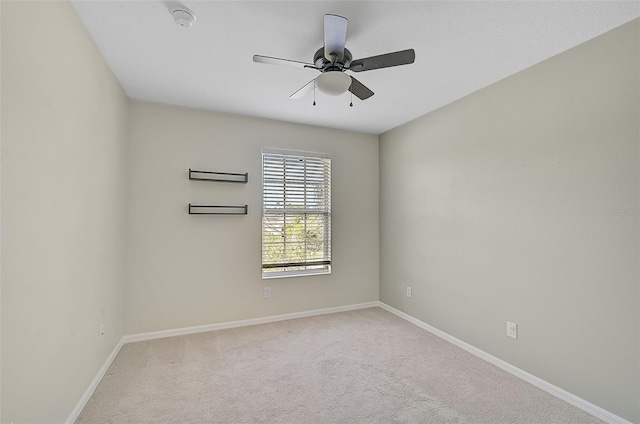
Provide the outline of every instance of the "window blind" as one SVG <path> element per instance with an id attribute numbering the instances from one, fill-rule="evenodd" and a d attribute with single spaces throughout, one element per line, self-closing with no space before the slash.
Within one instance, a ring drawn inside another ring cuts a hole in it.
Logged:
<path id="1" fill-rule="evenodd" d="M 327 158 L 287 154 L 263 153 L 263 210 L 262 233 L 262 263 L 263 275 L 272 275 L 278 273 L 309 273 L 330 271 L 331 257 L 331 160 Z"/>

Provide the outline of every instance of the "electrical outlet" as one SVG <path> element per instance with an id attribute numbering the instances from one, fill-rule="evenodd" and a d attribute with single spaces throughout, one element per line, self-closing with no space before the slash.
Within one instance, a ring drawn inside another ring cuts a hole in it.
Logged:
<path id="1" fill-rule="evenodd" d="M 407 285 L 406 292 L 406 296 L 410 298 L 412 297 L 412 288 L 408 286 Z"/>
<path id="2" fill-rule="evenodd" d="M 99 333 L 100 341 L 101 343 L 105 334 L 104 325 L 105 324 L 101 324 L 99 328 Z"/>
<path id="3" fill-rule="evenodd" d="M 507 336 L 512 338 L 517 339 L 517 324 L 509 321 L 507 321 Z"/>
<path id="4" fill-rule="evenodd" d="M 271 296 L 271 288 L 269 287 L 264 287 L 264 298 L 270 298 Z"/>

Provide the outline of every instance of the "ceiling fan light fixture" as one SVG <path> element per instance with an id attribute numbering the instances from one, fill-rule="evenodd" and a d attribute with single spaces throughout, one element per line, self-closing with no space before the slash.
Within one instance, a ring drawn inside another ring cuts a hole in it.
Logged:
<path id="1" fill-rule="evenodd" d="M 336 96 L 345 93 L 351 85 L 351 77 L 339 71 L 324 72 L 316 79 L 316 87 L 322 92 L 328 95 Z"/>

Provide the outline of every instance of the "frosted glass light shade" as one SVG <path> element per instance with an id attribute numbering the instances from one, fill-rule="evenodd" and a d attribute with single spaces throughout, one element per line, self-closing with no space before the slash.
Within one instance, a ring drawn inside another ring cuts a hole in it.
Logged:
<path id="1" fill-rule="evenodd" d="M 326 72 L 317 77 L 316 82 L 317 89 L 326 94 L 336 96 L 345 93 L 349 88 L 351 84 L 351 78 L 342 72 L 338 71 L 333 71 L 329 72 Z"/>

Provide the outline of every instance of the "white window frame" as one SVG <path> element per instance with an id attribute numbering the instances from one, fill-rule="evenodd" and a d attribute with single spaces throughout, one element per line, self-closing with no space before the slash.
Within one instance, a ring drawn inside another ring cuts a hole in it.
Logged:
<path id="1" fill-rule="evenodd" d="M 322 212 L 328 215 L 325 224 L 324 252 L 323 254 L 324 260 L 330 261 L 323 268 L 311 269 L 294 269 L 279 271 L 266 271 L 262 267 L 262 279 L 268 279 L 331 274 L 331 157 L 324 153 L 274 149 L 262 149 L 262 179 L 263 197 L 262 201 L 263 209 L 261 224 L 262 252 L 261 262 L 264 267 L 265 233 L 265 218 L 268 216 L 276 216 L 279 214 L 272 208 L 267 208 L 265 204 L 265 155 L 277 155 L 293 157 L 320 159 L 329 159 L 329 167 L 326 184 L 328 191 L 327 208 Z M 283 215 L 294 213 L 299 213 L 297 209 L 293 211 L 283 207 Z M 314 213 L 318 211 L 314 209 Z"/>

